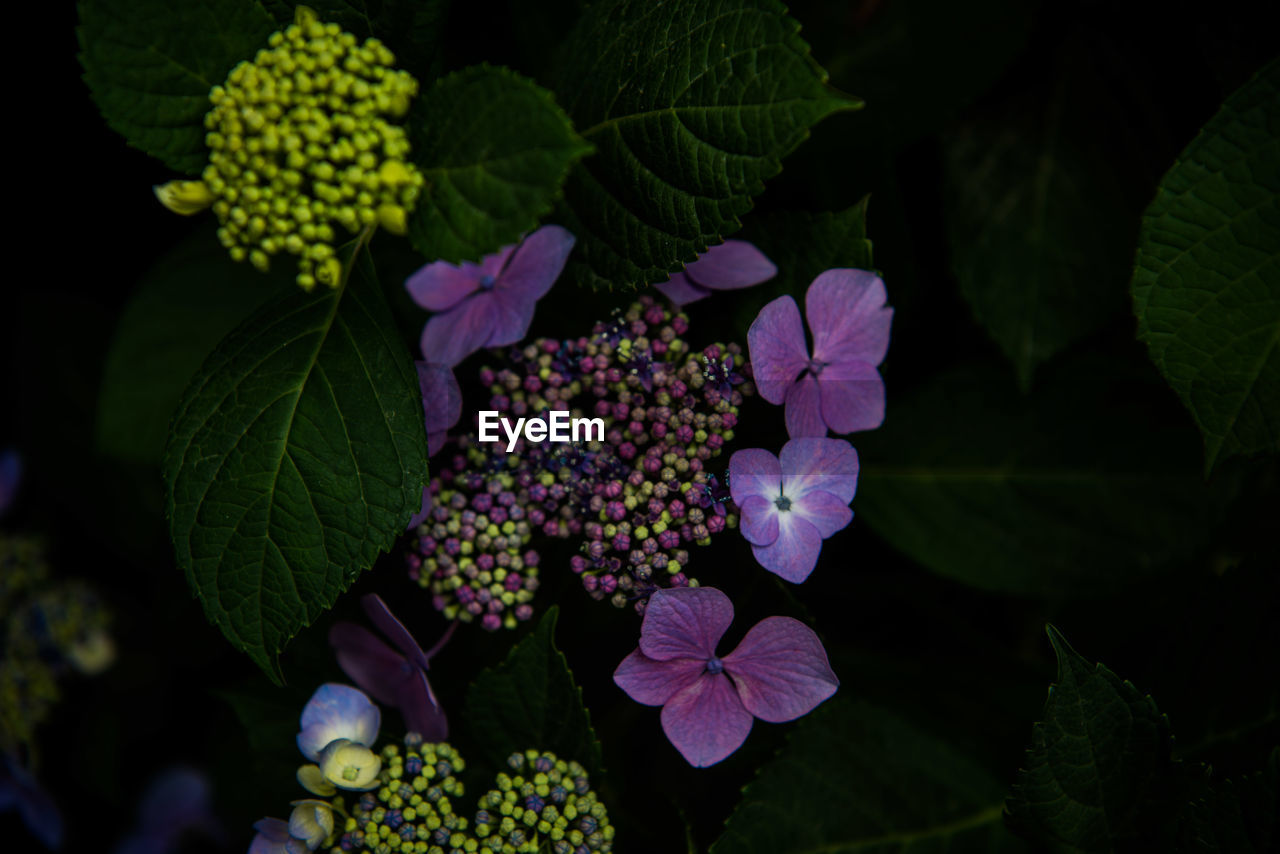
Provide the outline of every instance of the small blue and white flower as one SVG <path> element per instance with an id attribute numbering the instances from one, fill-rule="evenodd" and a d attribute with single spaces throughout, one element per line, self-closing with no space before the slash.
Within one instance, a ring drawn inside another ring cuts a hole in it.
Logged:
<path id="1" fill-rule="evenodd" d="M 320 687 L 308 702 L 301 715 L 301 731 L 297 736 L 297 745 L 305 757 L 318 765 L 305 766 L 298 771 L 298 781 L 315 794 L 323 796 L 331 795 L 330 785 L 349 790 L 367 790 L 376 786 L 381 764 L 380 758 L 369 748 L 377 739 L 380 723 L 380 711 L 364 693 L 350 686 L 329 682 Z"/>

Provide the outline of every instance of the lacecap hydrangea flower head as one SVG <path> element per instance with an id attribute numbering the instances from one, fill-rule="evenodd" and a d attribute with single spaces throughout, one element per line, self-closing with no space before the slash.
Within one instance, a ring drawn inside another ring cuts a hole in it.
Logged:
<path id="1" fill-rule="evenodd" d="M 394 122 L 406 114 L 419 85 L 412 76 L 393 67 L 395 57 L 379 40 L 370 38 L 362 43 L 335 24 L 321 22 L 310 8 L 298 6 L 294 24 L 269 36 L 267 47 L 232 69 L 224 83 L 210 90 L 212 108 L 205 118 L 210 160 L 199 181 L 179 180 L 155 188 L 159 200 L 173 211 L 189 215 L 211 206 L 221 225 L 217 236 L 233 257 L 266 271 L 274 255 L 287 254 L 297 257 L 297 283 L 307 291 L 320 284 L 335 288 L 342 282 L 342 263 L 335 252 L 341 229 L 352 234 L 378 226 L 403 235 L 424 180 L 408 158 L 410 146 L 404 129 Z"/>

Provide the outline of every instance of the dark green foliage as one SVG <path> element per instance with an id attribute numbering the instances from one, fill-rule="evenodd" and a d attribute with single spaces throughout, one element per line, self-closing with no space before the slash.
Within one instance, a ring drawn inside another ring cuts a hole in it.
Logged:
<path id="1" fill-rule="evenodd" d="M 289 638 L 324 612 L 381 551 L 388 550 L 419 506 L 426 473 L 426 440 L 420 391 L 410 360 L 398 338 L 370 265 L 364 263 L 343 289 L 312 294 L 293 291 L 261 309 L 220 344 L 189 385 L 175 417 L 163 467 L 168 489 L 166 507 L 178 561 L 211 622 L 275 679 L 282 678 L 274 659 Z"/>
<path id="2" fill-rule="evenodd" d="M 553 606 L 539 621 L 533 631 L 513 647 L 503 663 L 480 673 L 467 694 L 464 717 L 473 736 L 491 767 L 505 768 L 508 755 L 532 748 L 553 752 L 562 758 L 577 760 L 598 784 L 602 771 L 600 745 L 591 726 L 591 719 L 564 654 L 555 646 L 554 638 L 559 609 Z"/>
<path id="3" fill-rule="evenodd" d="M 281 0 L 262 0 L 262 4 L 281 28 L 293 22 L 298 4 L 314 9 L 321 21 L 336 23 L 362 40 L 373 36 L 384 42 L 396 57 L 396 66 L 410 72 L 426 87 L 439 73 L 441 64 L 440 44 L 451 0 L 313 0 L 304 4 Z"/>
<path id="4" fill-rule="evenodd" d="M 427 181 L 409 225 L 415 247 L 427 258 L 451 261 L 476 260 L 534 229 L 541 218 L 551 210 L 571 165 L 592 149 L 574 133 L 571 123 L 546 90 L 506 69 L 475 66 L 443 78 L 414 101 L 409 121 L 413 158 Z"/>
<path id="5" fill-rule="evenodd" d="M 941 740 L 915 729 L 889 713 L 863 703 L 834 699 L 799 725 L 778 757 L 764 767 L 745 791 L 721 838 L 711 847 L 711 854 L 799 854 L 803 852 L 1007 852 L 1020 851 L 1024 847 L 1005 830 L 1001 820 L 1004 785 L 989 772 Z"/>
<path id="6" fill-rule="evenodd" d="M 1164 178 L 1143 220 L 1132 286 L 1140 338 L 1148 344 L 1152 360 L 1190 410 L 1204 437 L 1206 471 L 1223 457 L 1280 450 L 1280 250 L 1280 60 L 1274 60 L 1228 99 Z"/>
<path id="7" fill-rule="evenodd" d="M 1144 841 L 1154 842 L 1160 813 L 1155 809 L 1175 772 L 1169 723 L 1152 700 L 1101 664 L 1091 665 L 1071 648 L 1059 631 L 1050 625 L 1048 633 L 1058 658 L 1058 678 L 1050 690 L 1043 721 L 1035 726 L 1025 764 L 1008 802 L 1008 822 L 1021 833 L 1058 851 L 1100 852 L 1133 849 Z"/>
<path id="8" fill-rule="evenodd" d="M 780 160 L 806 137 L 810 126 L 833 112 L 861 104 L 825 86 L 826 73 L 814 62 L 785 8 L 774 0 L 607 0 L 589 5 L 562 49 L 563 63 L 552 84 L 583 137 L 597 149 L 571 172 L 557 220 L 577 235 L 580 245 L 569 265 L 573 279 L 595 287 L 638 287 L 660 280 L 736 230 L 766 180 L 781 170 Z"/>
<path id="9" fill-rule="evenodd" d="M 884 428 L 856 439 L 863 463 L 854 509 L 877 533 L 933 571 L 983 589 L 1031 595 L 1087 596 L 1118 588 L 1198 553 L 1223 515 L 1230 482 L 1206 485 L 1194 460 L 1194 431 L 1178 428 L 1177 413 L 1163 402 L 1160 389 L 1144 378 L 1126 377 L 1098 361 L 1087 361 L 1048 380 L 1029 397 L 1019 395 L 1008 375 L 992 365 L 970 365 L 942 373 L 917 393 L 890 405 Z"/>
<path id="10" fill-rule="evenodd" d="M 259 3 L 240 0 L 193 0 L 177 4 L 154 0 L 85 0 L 79 4 L 80 24 L 78 35 L 86 81 L 106 122 L 136 148 L 160 159 L 173 170 L 191 176 L 198 175 L 207 162 L 203 119 L 210 106 L 208 94 L 240 60 L 251 59 L 275 27 Z"/>
<path id="11" fill-rule="evenodd" d="M 116 329 L 106 358 L 98 401 L 96 440 L 101 451 L 119 459 L 158 465 L 163 452 L 173 411 L 192 375 L 220 341 L 264 301 L 296 287 L 287 266 L 279 265 L 266 277 L 247 265 L 232 262 L 210 229 L 202 229 L 158 261 L 141 280 Z"/>

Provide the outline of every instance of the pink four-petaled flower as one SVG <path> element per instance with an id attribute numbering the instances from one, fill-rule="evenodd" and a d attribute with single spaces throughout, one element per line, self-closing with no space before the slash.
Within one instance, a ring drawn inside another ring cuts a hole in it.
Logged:
<path id="1" fill-rule="evenodd" d="M 811 284 L 806 294 L 806 312 L 813 341 L 812 357 L 808 349 L 798 306 L 790 295 L 781 296 L 764 306 L 748 331 L 749 352 L 755 383 L 763 398 L 774 404 L 785 404 L 785 420 L 790 437 L 826 436 L 829 429 L 837 433 L 874 429 L 884 421 L 885 388 L 877 369 L 887 353 L 893 310 L 885 306 L 887 297 L 883 281 L 873 273 L 856 269 L 833 269 L 820 274 Z"/>
<path id="2" fill-rule="evenodd" d="M 715 588 L 673 588 L 656 591 L 650 598 L 643 621 L 639 647 L 616 668 L 614 682 L 637 702 L 662 707 L 661 720 L 664 732 L 683 757 L 696 767 L 707 767 L 728 757 L 745 741 L 755 718 L 774 723 L 798 719 L 834 694 L 838 684 L 818 636 L 803 623 L 788 617 L 769 617 L 756 624 L 731 653 L 719 658 L 715 648 L 733 620 L 733 605 L 726 595 Z"/>

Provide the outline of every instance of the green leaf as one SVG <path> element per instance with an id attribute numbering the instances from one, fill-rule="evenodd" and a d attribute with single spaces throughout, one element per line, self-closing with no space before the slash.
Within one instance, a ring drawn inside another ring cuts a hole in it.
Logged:
<path id="1" fill-rule="evenodd" d="M 1018 851 L 1023 847 L 1004 830 L 1001 820 L 1005 787 L 991 773 L 941 741 L 872 706 L 837 699 L 816 711 L 796 728 L 778 757 L 760 769 L 710 854 L 835 854 L 907 852 Z"/>
<path id="2" fill-rule="evenodd" d="M 464 716 L 491 766 L 503 769 L 510 754 L 531 749 L 552 751 L 562 758 L 575 760 L 582 764 L 598 785 L 602 770 L 601 748 L 592 728 L 589 714 L 564 654 L 554 644 L 558 607 L 552 606 L 531 633 L 514 646 L 503 664 L 485 670 L 476 678 L 467 695 Z"/>
<path id="3" fill-rule="evenodd" d="M 248 317 L 261 303 L 296 287 L 284 264 L 265 276 L 247 265 L 232 262 L 209 228 L 203 228 L 160 259 L 141 279 L 115 330 L 107 356 L 97 405 L 96 440 L 99 449 L 117 459 L 158 465 L 163 454 L 171 416 L 189 380 L 222 338 Z"/>
<path id="4" fill-rule="evenodd" d="M 1038 4 L 1027 0 L 974 0 L 961 4 L 943 0 L 902 0 L 854 9 L 846 0 L 821 0 L 811 15 L 797 10 L 817 56 L 822 57 L 836 85 L 853 87 L 868 103 L 867 123 L 881 126 L 883 134 L 896 144 L 908 143 L 932 131 L 940 130 L 960 109 L 991 87 L 1024 47 Z"/>
<path id="5" fill-rule="evenodd" d="M 372 37 L 378 38 L 396 55 L 396 66 L 410 72 L 425 86 L 437 77 L 442 63 L 441 40 L 450 5 L 449 0 L 309 0 L 304 4 L 283 0 L 264 0 L 263 5 L 281 28 L 293 22 L 298 5 L 305 5 L 315 10 L 320 21 L 335 23 L 362 40 Z"/>
<path id="6" fill-rule="evenodd" d="M 1191 412 L 1204 437 L 1206 471 L 1223 457 L 1280 450 L 1280 239 L 1280 60 L 1274 60 L 1228 99 L 1165 176 L 1143 219 L 1132 283 L 1139 338 L 1148 344 L 1152 360 Z"/>
<path id="7" fill-rule="evenodd" d="M 176 414 L 162 467 L 168 487 L 166 507 L 178 561 L 213 624 L 275 679 L 282 678 L 274 658 L 288 639 L 326 610 L 382 550 L 388 550 L 421 503 L 421 489 L 427 475 L 427 449 L 421 397 L 413 365 L 398 337 L 370 265 L 364 263 L 343 289 L 311 295 L 295 290 L 263 308 L 220 343 L 189 385 Z"/>
<path id="8" fill-rule="evenodd" d="M 857 439 L 862 466 L 855 510 L 880 536 L 934 572 L 986 590 L 1036 596 L 1090 596 L 1129 584 L 1203 549 L 1224 514 L 1234 479 L 1206 485 L 1194 460 L 1197 439 L 1189 426 L 1180 431 L 1175 407 L 1153 377 L 1128 378 L 1113 360 L 1080 362 L 1045 379 L 1031 396 L 1021 396 L 1001 366 L 983 363 L 952 368 L 889 407 L 884 428 Z"/>
<path id="9" fill-rule="evenodd" d="M 242 60 L 251 59 L 276 26 L 258 3 L 241 0 L 194 0 L 176 4 L 158 0 L 81 0 L 78 35 L 85 78 L 93 98 L 108 124 L 133 146 L 161 160 L 174 171 L 193 176 L 199 174 L 208 161 L 203 120 L 209 108 L 209 89 L 223 82 L 231 68 Z"/>
<path id="10" fill-rule="evenodd" d="M 1189 854 L 1263 854 L 1274 851 L 1280 839 L 1280 747 L 1272 750 L 1265 770 L 1234 780 L 1226 780 L 1211 786 L 1204 796 L 1191 803 L 1180 815 L 1177 850 Z"/>
<path id="11" fill-rule="evenodd" d="M 1080 85 L 1074 68 L 1062 70 L 1063 79 L 1038 109 L 1019 104 L 1011 115 L 969 122 L 948 136 L 945 147 L 946 226 L 953 267 L 962 293 L 980 322 L 1014 366 L 1021 388 L 1029 388 L 1035 367 L 1123 312 L 1136 220 L 1119 189 L 1124 184 L 1094 152 L 1094 138 L 1079 139 L 1080 113 L 1063 89 Z"/>
<path id="12" fill-rule="evenodd" d="M 429 258 L 453 262 L 472 260 L 516 241 L 552 209 L 572 164 L 591 151 L 591 146 L 578 137 L 565 113 L 554 103 L 551 93 L 509 70 L 480 65 L 446 76 L 415 100 L 409 120 L 413 157 L 427 181 L 410 223 L 410 234 L 416 248 Z"/>
<path id="13" fill-rule="evenodd" d="M 563 47 L 564 62 L 553 85 L 583 137 L 598 151 L 571 172 L 559 212 L 560 223 L 578 235 L 579 245 L 569 265 L 575 280 L 595 287 L 637 287 L 661 280 L 737 229 L 764 181 L 781 171 L 780 160 L 806 138 L 810 126 L 833 112 L 860 107 L 860 102 L 826 87 L 826 73 L 813 61 L 794 21 L 777 0 L 613 0 L 589 5 Z"/>
<path id="14" fill-rule="evenodd" d="M 1138 850 L 1140 842 L 1157 851 L 1155 823 L 1168 816 L 1161 808 L 1169 781 L 1179 775 L 1171 756 L 1172 738 L 1167 720 L 1150 698 L 1100 664 L 1092 665 L 1075 652 L 1055 627 L 1046 627 L 1058 660 L 1058 678 L 1050 690 L 1043 721 L 1035 725 L 1029 750 L 1008 803 L 1009 826 L 1056 851 L 1109 852 L 1121 849 Z"/>

